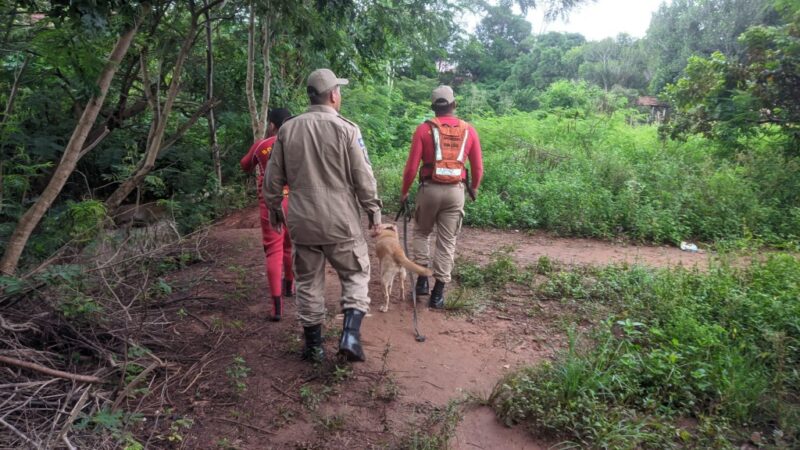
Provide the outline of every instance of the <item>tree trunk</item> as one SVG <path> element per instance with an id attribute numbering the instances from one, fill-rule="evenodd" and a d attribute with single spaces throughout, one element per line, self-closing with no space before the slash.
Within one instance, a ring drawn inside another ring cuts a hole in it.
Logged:
<path id="1" fill-rule="evenodd" d="M 145 61 L 140 64 L 146 93 L 151 100 L 154 117 L 151 126 L 144 157 L 139 163 L 133 174 L 121 184 L 117 188 L 108 198 L 104 204 L 112 214 L 122 203 L 155 167 L 155 162 L 161 150 L 165 132 L 170 114 L 180 89 L 180 82 L 183 66 L 194 44 L 197 27 L 197 15 L 193 14 L 190 24 L 173 68 L 172 77 L 167 93 L 167 97 L 162 107 L 160 100 L 150 91 L 150 78 L 147 72 L 147 65 Z"/>
<path id="2" fill-rule="evenodd" d="M 206 27 L 206 37 L 207 49 L 206 53 L 207 73 L 206 100 L 212 101 L 214 94 L 214 71 L 212 29 L 209 10 L 208 9 L 208 0 L 203 0 L 206 7 L 205 15 Z M 209 134 L 214 170 L 219 186 L 222 186 L 221 161 L 216 129 L 214 108 L 212 106 L 208 112 L 208 120 Z"/>
<path id="3" fill-rule="evenodd" d="M 253 0 L 251 0 L 249 6 L 250 12 L 249 16 L 248 37 L 247 56 L 246 79 L 246 94 L 251 121 L 251 127 L 253 134 L 253 140 L 256 141 L 262 138 L 258 133 L 258 126 L 259 120 L 254 91 L 254 77 L 255 55 L 255 8 Z"/>
<path id="4" fill-rule="evenodd" d="M 248 33 L 248 45 L 246 79 L 246 94 L 251 121 L 254 141 L 264 138 L 266 134 L 271 86 L 271 68 L 269 59 L 271 46 L 269 24 L 269 19 L 265 16 L 262 23 L 262 44 L 261 53 L 263 61 L 263 79 L 260 109 L 256 102 L 254 82 L 255 62 L 255 6 L 251 0 Z"/>
<path id="5" fill-rule="evenodd" d="M 1 214 L 3 207 L 4 203 L 4 191 L 3 186 L 4 180 L 5 162 L 5 158 L 1 159 L 0 160 L 0 212 Z"/>
<path id="6" fill-rule="evenodd" d="M 270 53 L 271 44 L 270 41 L 269 16 L 265 14 L 262 19 L 263 34 L 262 43 L 263 77 L 261 107 L 261 112 L 258 130 L 260 138 L 265 137 L 268 123 L 269 101 L 271 90 L 271 76 Z"/>
<path id="7" fill-rule="evenodd" d="M 5 32 L 2 41 L 2 47 L 5 48 L 8 42 L 14 23 L 17 13 L 17 6 L 16 2 L 12 5 L 11 10 L 8 14 L 8 19 L 5 26 Z"/>
<path id="8" fill-rule="evenodd" d="M 0 212 L 3 208 L 4 195 L 3 178 L 4 180 L 5 161 L 7 157 L 5 153 L 6 132 L 6 123 L 13 112 L 14 105 L 19 87 L 21 77 L 23 73 L 28 65 L 31 58 L 31 54 L 26 54 L 24 61 L 20 69 L 16 72 L 10 93 L 9 94 L 4 111 L 0 117 Z"/>
<path id="9" fill-rule="evenodd" d="M 22 75 L 30 62 L 31 56 L 30 54 L 26 54 L 25 58 L 21 67 L 15 74 L 13 84 L 7 100 L 5 108 L 0 119 L 0 129 L 3 133 L 3 137 L 5 137 L 4 132 L 6 122 L 10 116 L 12 114 Z"/>
<path id="10" fill-rule="evenodd" d="M 112 80 L 138 29 L 138 21 L 135 21 L 133 26 L 120 36 L 98 80 L 98 94 L 90 99 L 83 112 L 63 153 L 62 158 L 55 170 L 47 186 L 36 202 L 20 219 L 9 241 L 0 264 L 0 273 L 13 274 L 17 269 L 21 255 L 33 231 L 59 194 L 78 163 L 84 144 L 102 106 L 109 89 Z"/>
<path id="11" fill-rule="evenodd" d="M 208 114 L 209 111 L 221 103 L 220 99 L 212 99 L 206 100 L 192 115 L 184 124 L 182 124 L 170 138 L 165 140 L 160 149 L 162 153 L 168 149 L 178 141 L 197 121 L 201 117 Z"/>

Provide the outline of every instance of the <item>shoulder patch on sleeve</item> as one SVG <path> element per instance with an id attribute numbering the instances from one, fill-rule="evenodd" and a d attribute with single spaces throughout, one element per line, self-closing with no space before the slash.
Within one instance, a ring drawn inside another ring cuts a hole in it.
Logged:
<path id="1" fill-rule="evenodd" d="M 362 136 L 360 130 L 357 130 L 357 136 L 356 141 L 360 148 L 362 152 L 367 163 L 371 166 L 371 162 L 368 153 L 367 149 Z"/>

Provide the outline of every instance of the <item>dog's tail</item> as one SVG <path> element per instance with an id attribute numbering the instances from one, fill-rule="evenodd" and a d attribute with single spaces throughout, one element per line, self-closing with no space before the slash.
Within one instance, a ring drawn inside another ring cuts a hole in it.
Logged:
<path id="1" fill-rule="evenodd" d="M 394 256 L 395 261 L 408 270 L 423 276 L 432 276 L 433 274 L 432 270 L 421 266 L 408 259 L 402 252 L 396 252 Z"/>

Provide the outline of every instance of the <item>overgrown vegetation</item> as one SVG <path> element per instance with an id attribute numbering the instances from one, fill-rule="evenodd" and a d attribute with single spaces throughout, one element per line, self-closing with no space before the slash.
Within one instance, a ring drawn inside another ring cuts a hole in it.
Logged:
<path id="1" fill-rule="evenodd" d="M 657 270 L 636 266 L 611 266 L 603 268 L 557 271 L 540 287 L 539 295 L 547 299 L 602 303 L 614 309 L 614 315 L 583 337 L 571 332 L 568 347 L 552 362 L 513 373 L 498 384 L 490 400 L 501 418 L 508 424 L 524 422 L 540 432 L 548 432 L 582 446 L 609 448 L 659 448 L 684 446 L 738 448 L 740 444 L 757 436 L 758 444 L 792 449 L 800 440 L 800 378 L 800 302 L 800 259 L 786 254 L 776 254 L 742 269 L 719 263 L 706 272 L 678 268 Z"/>
<path id="2" fill-rule="evenodd" d="M 18 368 L 4 371 L 1 437 L 11 445 L 142 448 L 137 432 L 158 421 L 142 422 L 139 413 L 170 366 L 168 349 L 159 338 L 169 324 L 164 313 L 196 321 L 211 334 L 244 330 L 244 321 L 192 314 L 166 275 L 203 259 L 198 250 L 179 246 L 185 235 L 255 200 L 252 178 L 239 172 L 238 159 L 264 132 L 267 107 L 306 108 L 305 77 L 314 68 L 327 66 L 353 82 L 343 90 L 343 115 L 360 125 L 387 209 L 396 211 L 402 170 L 413 128 L 429 116 L 430 89 L 443 82 L 455 86 L 459 115 L 474 124 L 482 140 L 486 172 L 476 203 L 467 203 L 465 224 L 483 227 L 547 230 L 558 234 L 661 243 L 700 240 L 719 247 L 799 249 L 800 241 L 800 90 L 800 7 L 796 0 L 677 0 L 658 8 L 643 39 L 623 35 L 594 42 L 574 33 L 540 33 L 524 18 L 529 9 L 542 8 L 548 17 L 564 15 L 587 0 L 473 2 L 458 0 L 296 2 L 196 0 L 98 1 L 14 0 L 0 5 L 0 273 L 0 353 L 73 373 L 95 373 L 114 384 L 51 382 Z M 497 388 L 494 405 L 508 422 L 523 421 L 583 445 L 617 447 L 726 446 L 750 432 L 754 445 L 798 445 L 797 259 L 779 254 L 745 269 L 721 265 L 706 273 L 621 267 L 564 270 L 546 258 L 521 271 L 504 248 L 484 267 L 461 260 L 445 307 L 455 314 L 476 314 L 489 305 L 504 307 L 493 292 L 549 277 L 537 290 L 537 301 L 562 301 L 616 312 L 587 336 L 573 335 L 568 349 L 554 363 L 516 373 Z M 457 407 L 426 409 L 432 420 L 403 444 L 409 448 L 434 448 L 446 445 L 458 421 Z M 329 387 L 305 384 L 292 393 L 312 412 L 333 392 Z M 193 420 L 177 416 L 153 437 L 180 446 Z M 382 403 L 394 402 L 400 391 L 385 367 L 369 395 Z M 245 392 L 249 366 L 240 356 L 224 365 L 233 391 Z M 663 123 L 636 101 L 643 95 L 657 96 L 671 108 Z M 248 269 L 231 265 L 234 301 L 245 298 Z M 327 367 L 324 382 L 335 385 L 351 379 L 347 368 Z M 344 415 L 317 416 L 319 429 L 329 432 L 340 429 Z M 475 32 L 467 32 L 457 19 L 463 11 L 480 16 Z M 286 339 L 287 353 L 296 354 L 302 344 L 294 334 Z M 176 381 L 192 388 L 194 375 Z"/>
<path id="3" fill-rule="evenodd" d="M 778 131 L 767 129 L 739 140 L 740 150 L 732 154 L 724 143 L 697 136 L 681 141 L 660 139 L 657 126 L 643 125 L 641 113 L 627 107 L 627 100 L 582 83 L 557 82 L 542 94 L 544 110 L 474 120 L 485 151 L 485 178 L 476 202 L 467 204 L 465 222 L 474 226 L 549 230 L 559 234 L 608 238 L 623 236 L 637 241 L 678 243 L 684 240 L 697 239 L 709 242 L 730 241 L 743 239 L 792 248 L 800 241 L 800 206 L 796 192 L 800 191 L 800 158 L 785 153 L 790 141 Z M 400 186 L 399 170 L 404 161 L 402 154 L 392 153 L 373 158 L 386 204 L 392 205 Z"/>
<path id="4" fill-rule="evenodd" d="M 161 393 L 172 383 L 190 383 L 190 379 L 167 376 L 173 369 L 164 362 L 176 356 L 168 342 L 178 343 L 164 324 L 165 314 L 180 316 L 188 297 L 172 298 L 173 285 L 163 278 L 168 271 L 201 261 L 202 241 L 188 242 L 177 237 L 171 230 L 164 234 L 150 230 L 130 236 L 105 231 L 83 256 L 68 255 L 74 264 L 55 264 L 25 279 L 0 276 L 0 307 L 0 343 L 3 357 L 14 359 L 2 372 L 0 383 L 13 391 L 0 408 L 7 424 L 27 424 L 15 439 L 4 435 L 3 442 L 13 447 L 42 447 L 143 448 L 140 430 L 146 425 L 144 413 L 155 414 L 154 419 L 164 426 L 152 441 L 167 445 L 180 442 L 193 423 L 191 419 L 177 416 L 161 406 Z M 46 371 L 55 367 L 68 375 L 55 376 Z M 192 289 L 192 282 L 178 284 L 179 289 Z M 35 364 L 33 369 L 18 364 Z M 197 372 L 199 366 L 185 373 Z M 93 374 L 87 381 L 84 374 Z"/>
<path id="5" fill-rule="evenodd" d="M 463 402 L 455 401 L 451 401 L 447 405 L 440 407 L 425 406 L 417 408 L 415 412 L 424 414 L 427 418 L 423 423 L 416 427 L 406 436 L 404 436 L 397 448 L 419 450 L 436 450 L 448 447 L 448 444 L 454 435 L 457 427 L 462 418 Z"/>

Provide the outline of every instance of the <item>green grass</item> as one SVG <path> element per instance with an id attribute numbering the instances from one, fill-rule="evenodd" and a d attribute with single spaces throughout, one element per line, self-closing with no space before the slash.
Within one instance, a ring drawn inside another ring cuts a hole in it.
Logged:
<path id="1" fill-rule="evenodd" d="M 634 110 L 620 109 L 609 115 L 586 110 L 552 110 L 475 119 L 474 124 L 480 136 L 484 155 L 485 176 L 476 202 L 467 202 L 465 224 L 484 227 L 548 230 L 563 235 L 607 238 L 622 237 L 636 241 L 678 243 L 684 239 L 708 242 L 745 240 L 755 244 L 797 248 L 800 236 L 800 159 L 785 152 L 786 141 L 766 128 L 760 135 L 740 138 L 741 149 L 735 155 L 723 144 L 701 137 L 691 137 L 685 142 L 660 139 L 657 127 L 648 125 L 630 125 L 638 116 Z M 403 145 L 374 155 L 373 163 L 381 194 L 387 209 L 396 210 L 407 147 Z"/>
<path id="2" fill-rule="evenodd" d="M 459 315 L 473 315 L 482 311 L 492 301 L 501 297 L 505 287 L 511 282 L 522 283 L 527 283 L 531 281 L 536 268 L 520 268 L 512 257 L 513 247 L 500 248 L 491 255 L 488 264 L 482 265 L 459 256 L 456 262 L 453 275 L 458 285 L 453 289 L 448 291 L 445 300 L 445 310 L 451 313 Z"/>
<path id="3" fill-rule="evenodd" d="M 706 273 L 682 269 L 662 270 L 622 266 L 554 272 L 538 291 L 542 298 L 606 305 L 616 314 L 582 338 L 571 332 L 568 347 L 552 362 L 514 372 L 497 384 L 491 400 L 499 416 L 507 423 L 524 423 L 541 433 L 548 433 L 578 445 L 600 448 L 664 448 L 682 446 L 697 448 L 737 448 L 758 431 L 767 445 L 785 449 L 800 444 L 800 259 L 781 253 L 742 270 L 719 264 Z"/>
<path id="4" fill-rule="evenodd" d="M 439 407 L 437 406 L 427 406 L 422 408 L 419 412 L 426 415 L 426 419 L 420 425 L 414 425 L 414 429 L 408 434 L 402 438 L 398 448 L 416 450 L 438 450 L 447 448 L 450 441 L 455 434 L 456 429 L 463 417 L 463 411 L 464 403 L 461 401 L 450 401 L 447 405 Z"/>

